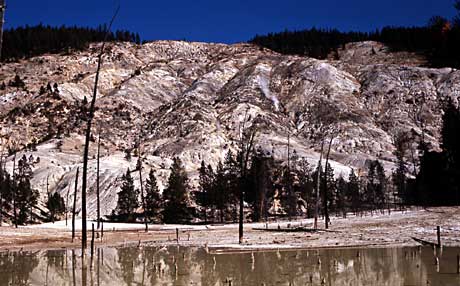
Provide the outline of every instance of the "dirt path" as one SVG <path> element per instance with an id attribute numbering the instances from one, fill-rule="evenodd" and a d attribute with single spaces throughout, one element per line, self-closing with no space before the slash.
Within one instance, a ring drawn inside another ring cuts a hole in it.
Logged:
<path id="1" fill-rule="evenodd" d="M 96 239 L 96 245 L 150 244 L 161 245 L 176 244 L 176 227 L 179 231 L 181 245 L 204 246 L 213 249 L 239 249 L 308 248 L 370 246 L 374 247 L 383 246 L 413 246 L 419 244 L 411 238 L 415 237 L 429 241 L 436 242 L 436 226 L 440 225 L 442 229 L 442 240 L 444 246 L 460 246 L 460 207 L 443 207 L 445 208 L 415 209 L 409 210 L 403 213 L 398 211 L 371 216 L 368 214 L 362 217 L 349 216 L 345 218 L 332 217 L 329 231 L 307 232 L 283 232 L 254 230 L 254 228 L 266 228 L 265 223 L 253 223 L 245 225 L 244 245 L 238 245 L 238 224 L 199 226 L 175 225 L 149 225 L 149 232 L 144 232 L 144 226 L 139 224 L 106 224 L 103 239 Z M 78 231 L 76 240 L 72 244 L 71 233 L 63 221 L 55 224 L 47 224 L 16 228 L 10 227 L 0 227 L 0 251 L 11 250 L 20 250 L 68 248 L 80 248 L 80 235 Z M 300 226 L 312 227 L 313 222 L 311 218 L 305 220 L 270 222 L 269 229 L 293 227 Z"/>

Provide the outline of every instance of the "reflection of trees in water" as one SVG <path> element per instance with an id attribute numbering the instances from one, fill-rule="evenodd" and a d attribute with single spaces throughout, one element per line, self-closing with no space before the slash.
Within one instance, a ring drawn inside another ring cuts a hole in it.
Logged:
<path id="1" fill-rule="evenodd" d="M 190 248 L 175 246 L 170 247 L 144 247 L 143 252 L 145 267 L 145 279 L 143 275 L 141 281 L 148 281 L 151 283 L 145 285 L 161 285 L 165 284 L 184 285 L 189 285 L 193 282 L 197 282 L 203 277 L 206 265 L 201 263 L 200 262 L 202 257 L 199 253 L 204 250 L 196 248 Z M 142 273 L 144 273 L 144 264 L 142 267 Z M 207 283 L 202 283 L 202 285 L 210 285 Z"/>
<path id="2" fill-rule="evenodd" d="M 55 268 L 57 270 L 62 270 L 64 266 L 65 255 L 65 251 L 63 250 L 51 250 L 46 252 L 45 257 L 47 258 L 47 262 L 48 266 Z"/>
<path id="3" fill-rule="evenodd" d="M 118 259 L 118 263 L 120 267 L 122 276 L 124 281 L 126 285 L 131 286 L 135 280 L 135 270 L 140 264 L 140 252 L 139 248 L 117 248 Z"/>
<path id="4" fill-rule="evenodd" d="M 97 251 L 93 266 L 88 268 L 88 285 L 259 285 L 263 284 L 268 285 L 332 285 L 336 286 L 351 285 L 361 286 L 368 285 L 425 285 L 428 279 L 432 285 L 460 285 L 460 277 L 456 274 L 448 275 L 444 273 L 455 273 L 457 249 L 444 249 L 439 275 L 434 264 L 433 250 L 425 248 L 381 249 L 359 250 L 355 249 L 337 250 L 302 250 L 232 253 L 219 254 L 215 253 L 207 253 L 203 248 L 190 248 L 174 246 L 166 247 L 147 247 L 113 248 L 101 249 Z M 69 251 L 67 256 L 65 251 L 50 251 L 40 255 L 24 254 L 0 254 L 0 285 L 46 285 L 83 285 L 83 276 L 80 255 L 75 256 Z M 45 283 L 47 276 L 49 283 Z"/>
<path id="5" fill-rule="evenodd" d="M 145 247 L 143 253 L 143 268 L 145 264 L 146 269 L 146 273 L 142 273 L 148 277 L 143 277 L 143 279 L 147 279 L 147 281 L 150 281 L 150 285 L 155 285 L 158 283 L 157 278 L 158 274 L 157 269 L 157 262 L 155 258 L 156 253 L 158 248 L 154 247 Z"/>
<path id="6" fill-rule="evenodd" d="M 33 271 L 39 264 L 39 260 L 38 256 L 34 253 L 30 253 L 26 254 L 22 253 L 0 253 L 0 285 L 30 285 L 30 275 Z"/>

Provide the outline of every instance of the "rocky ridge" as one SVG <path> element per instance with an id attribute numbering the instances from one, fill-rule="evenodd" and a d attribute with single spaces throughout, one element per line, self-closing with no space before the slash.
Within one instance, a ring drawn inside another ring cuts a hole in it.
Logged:
<path id="1" fill-rule="evenodd" d="M 89 216 L 95 216 L 95 195 L 96 139 L 99 133 L 102 139 L 101 178 L 103 214 L 109 214 L 116 204 L 119 179 L 128 167 L 133 170 L 137 162 L 136 151 L 130 161 L 125 158 L 126 151 L 140 145 L 145 159 L 144 173 L 154 167 L 162 188 L 166 182 L 172 157 L 177 156 L 181 158 L 195 186 L 199 164 L 203 160 L 214 165 L 230 150 L 237 150 L 240 126 L 245 117 L 258 127 L 257 145 L 281 160 L 286 160 L 289 134 L 292 150 L 315 166 L 319 158 L 320 141 L 323 136 L 333 137 L 331 155 L 332 165 L 338 175 L 347 175 L 350 169 L 364 170 L 368 160 L 380 159 L 389 173 L 395 162 L 393 140 L 398 132 L 407 132 L 412 138 L 415 146 L 421 134 L 435 148 L 439 148 L 439 134 L 441 122 L 441 104 L 448 96 L 458 103 L 460 90 L 460 72 L 454 69 L 425 69 L 423 58 L 407 53 L 393 53 L 380 43 L 370 42 L 348 44 L 327 60 L 281 55 L 271 51 L 247 44 L 228 45 L 174 41 L 158 41 L 141 45 L 122 43 L 110 44 L 104 59 L 99 88 L 94 128 L 94 141 L 90 148 L 89 193 Z M 18 155 L 26 154 L 41 158 L 34 167 L 33 185 L 40 190 L 43 198 L 46 191 L 46 178 L 49 177 L 50 191 L 57 190 L 66 198 L 68 189 L 72 189 L 77 167 L 81 165 L 84 123 L 84 98 L 91 100 L 99 44 L 94 44 L 88 50 L 67 54 L 42 56 L 0 66 L 0 81 L 6 84 L 0 92 L 0 149 L 5 151 L 13 146 L 21 150 Z M 14 85 L 15 74 L 23 80 L 24 88 Z M 9 155 L 7 167 L 12 168 L 13 157 Z M 137 172 L 132 175 L 138 181 Z M 45 87 L 50 83 L 51 89 Z"/>

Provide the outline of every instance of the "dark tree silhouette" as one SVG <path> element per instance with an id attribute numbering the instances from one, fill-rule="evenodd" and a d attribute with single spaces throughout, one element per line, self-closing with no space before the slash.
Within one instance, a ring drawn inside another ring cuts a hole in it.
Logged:
<path id="1" fill-rule="evenodd" d="M 82 50 L 88 47 L 90 43 L 106 41 L 111 42 L 135 42 L 140 44 L 141 40 L 139 34 L 135 34 L 124 30 L 118 30 L 114 32 L 110 31 L 106 34 L 107 26 L 103 25 L 96 28 L 72 27 L 63 26 L 59 27 L 45 26 L 41 24 L 35 26 L 27 26 L 8 29 L 4 31 L 3 40 L 3 47 L 1 57 L 2 61 L 15 61 L 23 58 L 27 58 L 48 53 L 67 53 L 73 50 Z"/>
<path id="2" fill-rule="evenodd" d="M 117 206 L 115 212 L 118 219 L 122 221 L 127 221 L 131 222 L 135 220 L 135 212 L 139 205 L 139 199 L 138 201 L 139 194 L 139 190 L 134 188 L 134 183 L 130 173 L 129 168 L 126 173 L 122 177 L 122 184 L 120 192 L 118 192 L 118 199 Z"/>
<path id="3" fill-rule="evenodd" d="M 187 191 L 188 185 L 188 177 L 182 164 L 180 159 L 177 157 L 173 159 L 173 163 L 170 169 L 171 172 L 168 181 L 168 186 L 163 192 L 163 197 L 165 206 L 162 213 L 163 217 L 163 221 L 166 223 L 186 223 L 191 222 L 192 214 L 187 204 L 188 202 L 188 195 Z"/>
<path id="4" fill-rule="evenodd" d="M 329 56 L 338 57 L 337 49 L 342 48 L 346 43 L 365 41 L 378 41 L 388 45 L 393 51 L 404 51 L 415 52 L 426 56 L 431 66 L 436 67 L 452 67 L 456 68 L 460 67 L 460 55 L 457 50 L 460 50 L 460 2 L 456 0 L 454 6 L 458 12 L 451 24 L 447 19 L 437 16 L 432 17 L 426 26 L 414 27 L 385 27 L 370 33 L 364 32 L 342 32 L 335 29 L 330 30 L 313 28 L 297 31 L 285 31 L 278 33 L 270 33 L 266 35 L 257 35 L 248 42 L 285 54 L 292 54 L 303 55 L 320 59 L 324 59 Z"/>
<path id="5" fill-rule="evenodd" d="M 60 216 L 65 212 L 65 205 L 64 200 L 61 195 L 57 192 L 53 192 L 55 193 L 49 195 L 46 205 L 49 211 L 49 220 L 53 222 Z"/>
<path id="6" fill-rule="evenodd" d="M 17 218 L 17 224 L 25 224 L 27 220 L 32 218 L 32 208 L 35 207 L 38 202 L 39 195 L 38 191 L 33 189 L 30 183 L 32 176 L 32 170 L 33 160 L 29 160 L 24 154 L 23 156 L 18 162 L 15 178 L 14 190 L 15 194 L 15 205 L 19 212 Z"/>
<path id="7" fill-rule="evenodd" d="M 145 209 L 146 215 L 149 221 L 154 222 L 161 221 L 161 211 L 163 206 L 162 202 L 162 198 L 160 192 L 158 188 L 157 181 L 155 175 L 154 169 L 151 169 L 148 177 L 145 184 Z"/>

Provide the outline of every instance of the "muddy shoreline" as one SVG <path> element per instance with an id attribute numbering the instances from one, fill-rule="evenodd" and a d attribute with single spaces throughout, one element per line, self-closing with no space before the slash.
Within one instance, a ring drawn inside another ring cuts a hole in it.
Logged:
<path id="1" fill-rule="evenodd" d="M 394 211 L 390 213 L 359 216 L 350 215 L 346 218 L 332 217 L 329 231 L 305 231 L 277 232 L 278 225 L 282 230 L 299 226 L 306 228 L 312 227 L 313 219 L 301 219 L 290 221 L 270 221 L 269 225 L 270 231 L 264 231 L 265 223 L 249 223 L 245 224 L 244 244 L 238 244 L 238 224 L 192 226 L 188 225 L 149 225 L 149 231 L 145 233 L 143 224 L 106 224 L 103 238 L 95 238 L 95 247 L 146 246 L 158 246 L 177 245 L 195 247 L 204 247 L 219 254 L 219 252 L 298 249 L 360 248 L 401 247 L 417 246 L 421 244 L 411 239 L 414 237 L 436 243 L 436 226 L 441 226 L 441 233 L 443 246 L 450 247 L 460 247 L 460 207 L 442 207 L 440 208 L 418 209 L 414 208 L 404 211 Z M 63 221 L 53 224 L 44 224 L 16 228 L 8 226 L 0 227 L 0 252 L 9 251 L 28 251 L 62 249 L 79 249 L 81 244 L 80 233 L 77 229 L 77 236 L 72 244 L 71 233 Z M 179 242 L 176 241 L 176 227 L 179 231 Z M 87 237 L 91 238 L 91 232 Z"/>

